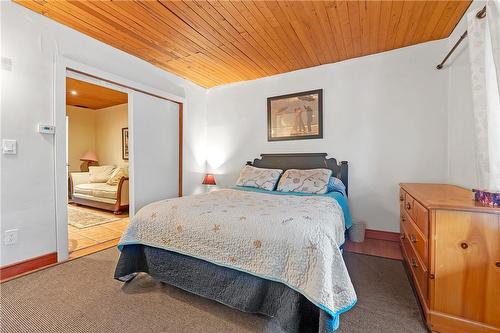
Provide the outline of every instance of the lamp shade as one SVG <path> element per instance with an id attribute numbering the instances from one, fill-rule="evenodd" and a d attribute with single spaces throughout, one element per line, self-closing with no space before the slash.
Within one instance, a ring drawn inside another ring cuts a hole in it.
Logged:
<path id="1" fill-rule="evenodd" d="M 88 161 L 97 162 L 98 160 L 97 156 L 94 152 L 90 151 L 88 151 L 84 153 L 80 158 L 81 161 Z"/>
<path id="2" fill-rule="evenodd" d="M 216 183 L 215 176 L 212 174 L 205 174 L 202 184 L 205 185 L 216 185 Z"/>

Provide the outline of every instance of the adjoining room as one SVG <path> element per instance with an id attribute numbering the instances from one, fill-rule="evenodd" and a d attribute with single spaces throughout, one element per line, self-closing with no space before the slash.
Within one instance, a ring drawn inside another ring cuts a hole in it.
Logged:
<path id="1" fill-rule="evenodd" d="M 100 249 L 114 245 L 128 225 L 129 193 L 128 161 L 129 157 L 128 140 L 128 97 L 126 93 L 121 92 L 87 82 L 67 77 L 66 82 L 67 123 L 68 195 L 68 250 L 70 258 L 94 252 Z"/>

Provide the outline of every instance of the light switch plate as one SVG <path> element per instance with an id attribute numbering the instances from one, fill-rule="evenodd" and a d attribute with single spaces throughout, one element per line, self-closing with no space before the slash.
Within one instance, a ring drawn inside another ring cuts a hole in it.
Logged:
<path id="1" fill-rule="evenodd" d="M 3 154 L 17 154 L 17 142 L 16 140 L 4 139 L 2 141 L 2 150 Z"/>

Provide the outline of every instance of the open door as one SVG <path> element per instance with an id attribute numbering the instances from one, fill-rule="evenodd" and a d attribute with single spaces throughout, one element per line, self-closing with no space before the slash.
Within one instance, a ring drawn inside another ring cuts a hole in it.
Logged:
<path id="1" fill-rule="evenodd" d="M 129 143 L 134 148 L 130 150 L 131 182 L 132 194 L 130 212 L 131 216 L 141 208 L 152 202 L 179 196 L 179 130 L 179 104 L 135 91 L 131 93 L 132 118 Z"/>

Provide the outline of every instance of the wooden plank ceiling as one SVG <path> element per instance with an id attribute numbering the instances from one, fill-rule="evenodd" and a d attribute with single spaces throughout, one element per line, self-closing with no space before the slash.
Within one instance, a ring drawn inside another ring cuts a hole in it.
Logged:
<path id="1" fill-rule="evenodd" d="M 205 87 L 252 79 L 362 56 L 447 37 L 465 12 L 471 1 L 379 1 L 375 0 L 357 1 L 145 1 L 105 1 L 17 0 L 20 4 L 79 31 Z"/>
<path id="2" fill-rule="evenodd" d="M 128 94 L 97 85 L 67 77 L 66 82 L 66 104 L 74 106 L 84 107 L 92 109 L 99 109 L 126 103 L 128 102 Z"/>

